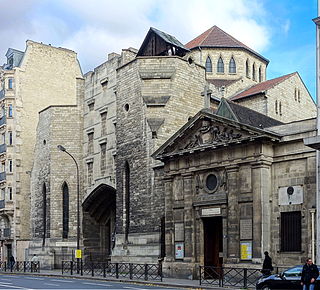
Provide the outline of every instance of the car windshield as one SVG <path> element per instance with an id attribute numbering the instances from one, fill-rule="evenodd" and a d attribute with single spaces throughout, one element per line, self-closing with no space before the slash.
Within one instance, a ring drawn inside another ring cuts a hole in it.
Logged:
<path id="1" fill-rule="evenodd" d="M 296 277 L 301 276 L 302 268 L 302 266 L 297 266 L 299 267 L 294 267 L 287 270 L 283 273 L 285 277 Z"/>

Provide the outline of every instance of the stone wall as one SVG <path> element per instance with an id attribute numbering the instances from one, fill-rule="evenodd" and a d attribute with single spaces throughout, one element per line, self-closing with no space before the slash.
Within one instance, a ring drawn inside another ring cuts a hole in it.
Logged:
<path id="1" fill-rule="evenodd" d="M 163 264 L 166 275 L 174 277 L 197 277 L 198 266 L 207 264 L 205 249 L 206 235 L 206 222 L 211 218 L 221 217 L 222 233 L 220 263 L 224 265 L 260 269 L 263 258 L 263 252 L 267 250 L 273 259 L 274 266 L 287 266 L 302 263 L 311 253 L 311 212 L 315 207 L 316 201 L 314 193 L 316 184 L 315 172 L 315 151 L 303 145 L 303 138 L 315 135 L 315 119 L 271 128 L 270 131 L 284 134 L 280 141 L 267 142 L 262 140 L 252 140 L 246 144 L 231 144 L 222 148 L 218 146 L 211 148 L 204 146 L 202 150 L 196 147 L 189 151 L 180 152 L 181 142 L 185 143 L 198 129 L 197 122 L 185 132 L 180 131 L 181 140 L 172 140 L 170 150 L 161 152 L 172 152 L 172 156 L 164 158 L 164 174 L 162 178 L 155 179 L 155 187 L 164 190 L 165 195 L 166 239 L 166 256 Z M 294 211 L 301 212 L 301 252 L 281 251 L 281 214 Z M 302 188 L 302 202 L 294 200 L 283 203 L 280 191 L 285 190 L 289 187 Z M 252 256 L 248 259 L 241 256 L 241 242 L 252 242 Z M 214 174 L 217 179 L 217 186 L 212 192 L 208 189 L 206 181 L 210 174 Z M 181 259 L 175 256 L 175 242 L 184 242 L 184 255 Z M 156 171 L 162 172 L 163 168 L 159 167 Z"/>
<path id="2" fill-rule="evenodd" d="M 35 159 L 33 165 L 31 179 L 31 209 L 32 223 L 31 227 L 32 239 L 29 250 L 29 254 L 37 253 L 41 258 L 41 267 L 53 268 L 54 264 L 59 265 L 62 259 L 69 259 L 73 257 L 65 256 L 66 252 L 69 256 L 76 245 L 77 229 L 77 172 L 75 163 L 69 155 L 58 150 L 57 146 L 62 145 L 76 160 L 79 166 L 79 172 L 82 172 L 81 160 L 82 138 L 80 133 L 82 130 L 82 117 L 78 106 L 52 106 L 40 112 L 39 123 L 37 129 L 37 142 L 35 148 Z M 63 238 L 63 218 L 62 211 L 63 207 L 62 200 L 63 197 L 62 190 L 64 182 L 67 185 L 69 194 L 69 225 L 68 238 Z M 43 201 L 44 203 L 43 188 L 44 184 L 46 188 L 46 234 L 44 239 Z M 80 176 L 80 204 L 83 196 L 82 176 Z"/>
<path id="3" fill-rule="evenodd" d="M 273 118 L 285 123 L 316 117 L 316 107 L 315 103 L 297 72 L 287 79 L 267 90 L 264 95 L 263 93 L 253 97 L 249 97 L 237 100 L 238 103 Z"/>
<path id="4" fill-rule="evenodd" d="M 164 196 L 153 189 L 154 179 L 153 168 L 156 164 L 150 156 L 157 148 L 173 134 L 193 115 L 203 107 L 204 100 L 201 94 L 205 84 L 204 69 L 196 64 L 190 64 L 186 61 L 178 57 L 139 57 L 134 61 L 122 67 L 118 71 L 117 104 L 117 126 L 116 135 L 117 145 L 116 168 L 117 192 L 117 240 L 113 255 L 113 260 L 150 261 L 155 262 L 160 254 L 159 237 L 161 220 L 163 216 Z M 128 161 L 130 172 L 130 220 L 128 241 L 125 240 L 125 218 L 126 208 L 124 208 L 124 163 Z"/>
<path id="5" fill-rule="evenodd" d="M 26 172 L 31 170 L 34 156 L 33 153 L 36 140 L 36 126 L 38 122 L 38 112 L 50 105 L 62 105 L 71 104 L 75 105 L 77 101 L 77 79 L 82 77 L 81 71 L 75 52 L 66 49 L 58 48 L 38 43 L 31 41 L 27 41 L 26 51 L 20 67 L 15 68 L 16 96 L 16 105 L 14 109 L 15 128 L 14 129 L 17 133 L 16 144 L 16 153 L 14 157 L 14 161 L 16 173 L 16 178 L 13 185 L 16 189 L 16 197 L 18 205 L 16 209 L 16 239 L 30 239 L 30 206 L 29 202 L 24 202 L 30 198 L 30 177 Z"/>

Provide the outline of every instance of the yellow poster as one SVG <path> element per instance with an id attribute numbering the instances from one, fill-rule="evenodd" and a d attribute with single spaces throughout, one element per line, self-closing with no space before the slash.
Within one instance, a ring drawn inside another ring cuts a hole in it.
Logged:
<path id="1" fill-rule="evenodd" d="M 240 250 L 241 260 L 251 260 L 252 258 L 252 242 L 250 241 L 246 242 L 240 242 Z"/>
<path id="2" fill-rule="evenodd" d="M 75 258 L 80 259 L 82 258 L 82 251 L 80 250 L 75 250 Z"/>

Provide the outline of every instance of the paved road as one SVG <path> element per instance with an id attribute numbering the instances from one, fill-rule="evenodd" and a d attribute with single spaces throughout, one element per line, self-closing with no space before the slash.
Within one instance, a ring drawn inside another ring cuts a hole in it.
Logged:
<path id="1" fill-rule="evenodd" d="M 76 279 L 53 277 L 39 277 L 23 275 L 10 275 L 4 274 L 0 276 L 0 289 L 11 289 L 9 290 L 18 289 L 24 289 L 28 290 L 39 289 L 100 289 L 106 289 L 110 290 L 115 289 L 140 290 L 147 289 L 180 289 L 178 288 L 161 287 L 155 286 L 143 285 L 131 283 L 122 283 L 106 281 L 100 281 L 81 279 Z"/>

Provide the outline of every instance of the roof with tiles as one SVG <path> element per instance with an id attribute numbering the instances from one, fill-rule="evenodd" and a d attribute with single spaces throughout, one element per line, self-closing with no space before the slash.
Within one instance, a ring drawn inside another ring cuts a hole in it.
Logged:
<path id="1" fill-rule="evenodd" d="M 272 118 L 253 110 L 226 99 L 222 97 L 221 103 L 217 111 L 218 116 L 219 115 L 224 116 L 225 113 L 222 113 L 226 110 L 221 108 L 225 105 L 231 109 L 233 116 L 234 116 L 238 122 L 245 124 L 261 129 L 284 124 L 283 123 L 277 120 Z"/>
<path id="2" fill-rule="evenodd" d="M 295 74 L 298 74 L 296 72 L 286 75 L 273 79 L 265 81 L 253 86 L 230 98 L 233 101 L 241 99 L 258 94 L 263 93 L 268 90 L 272 88 L 285 80 L 291 77 Z"/>
<path id="3" fill-rule="evenodd" d="M 265 62 L 269 63 L 269 60 L 268 60 L 247 46 L 230 35 L 215 25 L 194 39 L 189 42 L 184 46 L 188 48 L 189 49 L 191 49 L 199 47 L 210 47 L 233 48 L 240 48 L 249 51 L 265 61 Z"/>

